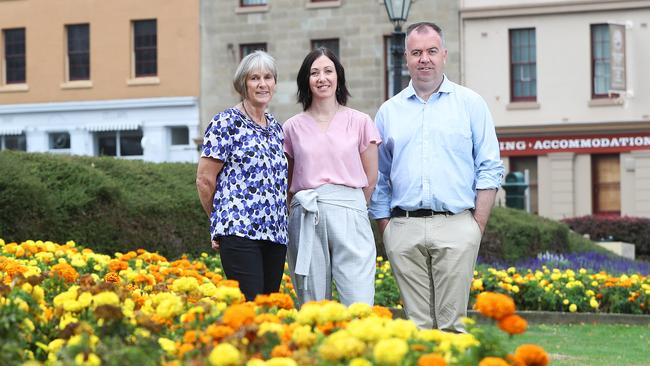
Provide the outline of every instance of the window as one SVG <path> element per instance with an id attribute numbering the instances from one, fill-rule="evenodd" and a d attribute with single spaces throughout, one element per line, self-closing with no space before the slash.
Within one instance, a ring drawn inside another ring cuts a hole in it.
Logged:
<path id="1" fill-rule="evenodd" d="M 96 134 L 98 151 L 98 156 L 139 156 L 143 155 L 143 151 L 141 141 L 143 136 L 141 128 L 137 130 L 127 131 L 114 131 L 100 132 Z"/>
<path id="2" fill-rule="evenodd" d="M 65 150 L 70 149 L 70 134 L 67 132 L 55 132 L 49 134 L 49 150 Z"/>
<path id="3" fill-rule="evenodd" d="M 68 80 L 72 81 L 77 80 L 90 80 L 90 74 L 89 33 L 89 24 L 79 24 L 77 25 L 66 25 L 67 35 L 68 76 Z"/>
<path id="4" fill-rule="evenodd" d="M 611 87 L 611 69 L 612 71 L 611 59 L 612 53 L 610 47 L 610 30 L 612 30 L 612 25 L 608 24 L 595 24 L 591 26 L 591 56 L 592 88 L 592 98 L 613 98 L 619 95 L 615 93 L 610 93 Z M 622 66 L 624 67 L 624 61 Z"/>
<path id="5" fill-rule="evenodd" d="M 26 151 L 26 137 L 24 133 L 19 135 L 0 135 L 0 150 L 13 150 Z"/>
<path id="6" fill-rule="evenodd" d="M 593 213 L 603 215 L 620 215 L 621 205 L 620 182 L 620 159 L 618 154 L 604 154 L 602 155 L 592 155 L 592 182 L 593 204 Z"/>
<path id="7" fill-rule="evenodd" d="M 256 6 L 265 5 L 267 4 L 267 0 L 240 0 L 240 4 L 242 7 L 249 6 Z"/>
<path id="8" fill-rule="evenodd" d="M 312 40 L 311 43 L 311 48 L 314 49 L 321 47 L 327 48 L 328 49 L 332 51 L 336 56 L 336 57 L 340 59 L 339 48 L 339 39 L 323 39 L 319 40 Z"/>
<path id="9" fill-rule="evenodd" d="M 266 43 L 253 43 L 251 44 L 240 44 L 239 49 L 240 47 L 240 59 L 241 59 L 257 50 L 267 51 L 267 47 Z"/>
<path id="10" fill-rule="evenodd" d="M 520 157 L 509 157 L 510 171 L 518 171 L 524 173 L 527 169 L 529 182 L 528 194 L 530 205 L 530 212 L 538 215 L 538 181 L 537 158 L 536 156 L 524 156 Z"/>
<path id="11" fill-rule="evenodd" d="M 385 77 L 385 99 L 388 99 L 393 96 L 394 84 L 394 73 L 392 49 L 393 40 L 391 36 L 384 36 L 384 61 L 385 67 L 384 71 Z M 401 56 L 402 63 L 401 64 L 402 68 L 401 79 L 401 85 L 400 89 L 403 89 L 407 87 L 410 81 L 410 77 L 404 56 Z"/>
<path id="12" fill-rule="evenodd" d="M 189 128 L 186 126 L 181 126 L 177 127 L 170 127 L 171 135 L 171 145 L 189 145 Z"/>
<path id="13" fill-rule="evenodd" d="M 536 35 L 534 27 L 526 29 L 512 29 L 509 31 L 510 45 L 510 61 L 511 83 L 511 101 L 536 101 L 537 92 L 536 89 Z"/>
<path id="14" fill-rule="evenodd" d="M 133 22 L 133 33 L 135 77 L 157 76 L 157 21 L 155 20 L 141 20 Z"/>
<path id="15" fill-rule="evenodd" d="M 26 68 L 25 45 L 25 28 L 19 28 L 15 29 L 7 29 L 3 31 L 4 45 L 5 71 L 5 84 L 22 84 L 26 82 Z"/>

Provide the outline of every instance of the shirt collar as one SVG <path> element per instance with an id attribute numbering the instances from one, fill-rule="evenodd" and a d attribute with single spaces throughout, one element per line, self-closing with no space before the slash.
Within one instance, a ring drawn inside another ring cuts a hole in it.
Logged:
<path id="1" fill-rule="evenodd" d="M 443 80 L 439 88 L 437 93 L 451 93 L 455 90 L 453 84 L 443 73 Z M 409 99 L 416 96 L 416 92 L 414 88 L 411 80 L 408 85 L 401 93 L 404 99 Z"/>

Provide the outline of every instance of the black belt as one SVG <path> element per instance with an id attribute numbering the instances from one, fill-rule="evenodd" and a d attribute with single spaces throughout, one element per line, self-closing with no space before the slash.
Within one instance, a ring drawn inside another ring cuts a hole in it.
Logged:
<path id="1" fill-rule="evenodd" d="M 454 215 L 454 213 L 449 211 L 436 211 L 429 209 L 420 209 L 412 211 L 406 211 L 396 206 L 391 212 L 391 217 L 430 217 L 436 215 Z"/>

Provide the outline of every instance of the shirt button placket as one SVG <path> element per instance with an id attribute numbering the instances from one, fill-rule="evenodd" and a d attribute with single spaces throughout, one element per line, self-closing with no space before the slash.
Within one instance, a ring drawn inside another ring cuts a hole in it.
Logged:
<path id="1" fill-rule="evenodd" d="M 430 195 L 430 177 L 428 173 L 430 167 L 431 159 L 430 155 L 431 151 L 431 138 L 429 125 L 432 121 L 427 120 L 427 112 L 429 103 L 423 103 L 421 124 L 422 132 L 422 165 L 421 169 L 422 183 L 422 192 L 421 203 L 423 208 L 431 208 Z"/>

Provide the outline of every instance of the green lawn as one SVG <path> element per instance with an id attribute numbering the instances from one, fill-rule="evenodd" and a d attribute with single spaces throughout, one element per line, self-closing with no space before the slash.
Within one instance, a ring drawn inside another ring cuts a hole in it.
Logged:
<path id="1" fill-rule="evenodd" d="M 568 366 L 586 365 L 591 366 L 650 366 L 650 326 L 615 325 L 605 324 L 600 325 L 594 324 L 542 325 L 531 325 L 526 333 L 514 337 L 505 341 L 508 349 L 514 351 L 517 345 L 524 343 L 532 343 L 542 346 L 551 356 L 551 365 Z"/>

